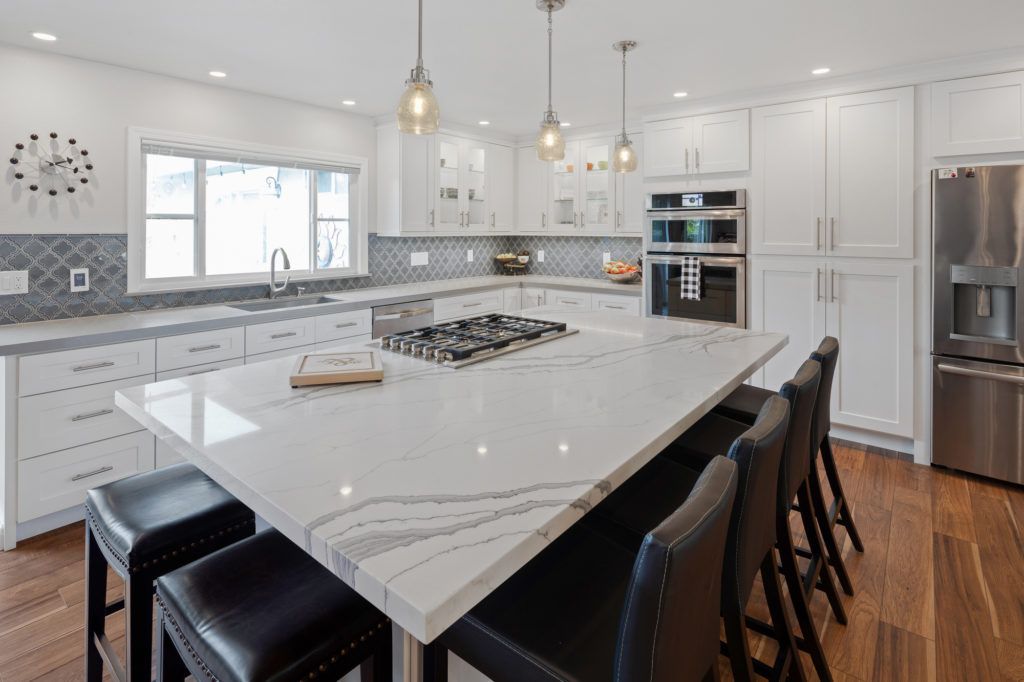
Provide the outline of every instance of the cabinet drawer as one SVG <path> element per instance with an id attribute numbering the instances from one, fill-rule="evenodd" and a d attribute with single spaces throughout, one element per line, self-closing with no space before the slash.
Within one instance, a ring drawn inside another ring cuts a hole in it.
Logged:
<path id="1" fill-rule="evenodd" d="M 235 358 L 244 357 L 245 332 L 243 327 L 188 334 L 157 339 L 156 346 L 156 370 L 162 372 Z"/>
<path id="2" fill-rule="evenodd" d="M 372 311 L 368 309 L 321 316 L 315 319 L 315 341 L 319 343 L 352 337 L 371 333 L 372 319 Z"/>
<path id="3" fill-rule="evenodd" d="M 19 399 L 18 410 L 18 458 L 24 460 L 40 455 L 142 430 L 142 426 L 114 405 L 114 391 L 152 382 L 152 375 L 36 395 Z"/>
<path id="4" fill-rule="evenodd" d="M 19 362 L 19 395 L 24 396 L 62 389 L 83 386 L 155 373 L 155 342 L 151 339 L 125 343 L 22 357 Z"/>
<path id="5" fill-rule="evenodd" d="M 155 448 L 155 468 L 160 468 L 185 461 L 185 457 L 180 454 L 175 450 L 159 439 L 156 439 Z"/>
<path id="6" fill-rule="evenodd" d="M 552 305 L 566 309 L 588 311 L 591 309 L 591 295 L 586 293 L 570 292 L 553 290 L 549 290 L 546 295 L 546 301 L 547 305 Z"/>
<path id="7" fill-rule="evenodd" d="M 23 522 L 51 513 L 78 506 L 85 502 L 86 490 L 145 471 L 152 470 L 154 465 L 154 436 L 147 431 L 142 431 L 34 458 L 19 463 L 18 486 L 18 521 Z"/>
<path id="8" fill-rule="evenodd" d="M 342 339 L 338 339 L 333 341 L 321 342 L 316 344 L 314 349 L 316 353 L 330 352 L 340 348 L 348 348 L 362 344 L 368 344 L 372 342 L 372 335 L 368 333 L 353 337 Z"/>
<path id="9" fill-rule="evenodd" d="M 446 321 L 475 316 L 490 313 L 500 313 L 503 309 L 503 295 L 501 290 L 490 291 L 435 300 L 435 321 Z"/>
<path id="10" fill-rule="evenodd" d="M 310 344 L 292 348 L 288 348 L 254 355 L 247 355 L 245 359 L 245 364 L 249 365 L 263 361 L 296 356 L 300 354 L 315 352 L 315 344 Z"/>
<path id="11" fill-rule="evenodd" d="M 227 368 L 244 365 L 244 358 L 238 357 L 232 359 L 162 372 L 159 372 L 156 376 L 157 381 L 161 381 L 198 375 L 216 371 Z"/>
<path id="12" fill-rule="evenodd" d="M 245 330 L 245 352 L 246 356 L 302 346 L 315 343 L 315 318 L 302 318 L 298 319 L 247 326 Z"/>
<path id="13" fill-rule="evenodd" d="M 592 310 L 618 314 L 640 316 L 640 298 L 635 296 L 631 296 L 612 294 L 592 294 Z"/>

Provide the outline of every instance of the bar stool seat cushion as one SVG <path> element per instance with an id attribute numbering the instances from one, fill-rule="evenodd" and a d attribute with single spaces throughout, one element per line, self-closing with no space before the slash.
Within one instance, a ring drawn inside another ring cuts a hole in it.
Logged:
<path id="1" fill-rule="evenodd" d="M 731 393 L 715 407 L 714 411 L 720 414 L 745 423 L 753 423 L 764 404 L 772 395 L 777 395 L 774 391 L 746 384 L 742 384 Z"/>
<path id="2" fill-rule="evenodd" d="M 278 532 L 271 528 L 157 579 L 157 598 L 180 652 L 221 682 L 267 681 L 327 678 L 327 673 L 345 665 L 345 661 L 364 659 L 373 649 L 378 637 L 390 637 L 387 618 L 318 562 Z"/>
<path id="3" fill-rule="evenodd" d="M 439 644 L 456 652 L 462 658 L 497 682 L 519 682 L 580 680 L 588 682 L 614 679 L 614 664 L 618 641 L 620 617 L 624 605 L 636 555 L 583 524 L 575 525 L 437 639 Z M 524 675 L 524 659 L 532 664 Z"/>
<path id="4" fill-rule="evenodd" d="M 159 569 L 163 565 L 169 570 L 187 561 L 190 555 L 199 556 L 226 542 L 231 536 L 240 537 L 251 535 L 255 520 L 253 512 L 191 464 L 182 463 L 126 478 L 88 491 L 86 503 L 87 519 L 101 546 L 120 566 L 113 566 L 120 573 Z"/>

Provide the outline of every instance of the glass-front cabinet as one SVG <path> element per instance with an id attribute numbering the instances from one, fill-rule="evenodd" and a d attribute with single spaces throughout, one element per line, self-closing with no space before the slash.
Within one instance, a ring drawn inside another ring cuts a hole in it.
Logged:
<path id="1" fill-rule="evenodd" d="M 445 136 L 438 136 L 437 158 L 438 168 L 438 193 L 436 205 L 435 229 L 445 231 L 456 231 L 462 228 L 464 223 L 464 211 L 462 207 L 462 197 L 464 193 L 460 171 L 462 164 L 462 140 Z"/>
<path id="2" fill-rule="evenodd" d="M 613 148 L 611 138 L 567 142 L 564 160 L 553 163 L 551 169 L 551 202 L 549 231 L 604 234 L 613 232 L 615 218 L 613 205 L 615 188 L 614 173 L 610 169 L 610 158 Z"/>
<path id="3" fill-rule="evenodd" d="M 549 229 L 559 231 L 575 229 L 578 224 L 578 176 L 577 172 L 578 162 L 577 157 L 578 145 L 574 143 L 566 143 L 564 160 L 552 162 L 551 167 L 551 209 L 549 213 Z"/>
<path id="4" fill-rule="evenodd" d="M 466 194 L 463 204 L 465 213 L 464 227 L 473 230 L 480 231 L 488 229 L 488 167 L 488 147 L 487 143 L 470 140 L 466 140 L 464 146 L 466 161 L 466 167 L 463 176 L 463 184 Z"/>
<path id="5" fill-rule="evenodd" d="M 448 136 L 439 135 L 437 159 L 438 166 L 437 215 L 436 230 L 458 232 L 488 230 L 490 222 L 488 210 L 488 143 Z"/>

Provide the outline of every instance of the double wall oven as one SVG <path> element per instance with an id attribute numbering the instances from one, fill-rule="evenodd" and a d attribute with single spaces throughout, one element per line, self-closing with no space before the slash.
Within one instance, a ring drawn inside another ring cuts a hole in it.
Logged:
<path id="1" fill-rule="evenodd" d="M 746 328 L 746 200 L 745 189 L 696 193 L 648 194 L 644 238 L 644 276 L 648 316 L 690 320 Z M 696 297 L 683 285 L 687 261 L 699 261 L 699 282 Z"/>

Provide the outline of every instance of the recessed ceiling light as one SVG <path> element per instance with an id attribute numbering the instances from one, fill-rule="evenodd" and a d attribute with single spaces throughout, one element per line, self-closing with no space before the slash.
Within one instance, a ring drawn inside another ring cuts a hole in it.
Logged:
<path id="1" fill-rule="evenodd" d="M 477 121 L 480 126 L 488 126 L 490 125 L 490 121 L 486 120 Z"/>
<path id="2" fill-rule="evenodd" d="M 559 444 L 558 447 L 559 451 L 563 453 L 568 452 L 569 448 L 568 444 L 562 443 L 564 444 Z"/>
<path id="3" fill-rule="evenodd" d="M 684 91 L 681 91 L 673 93 L 673 97 L 678 98 L 683 98 L 688 96 L 688 93 Z"/>
<path id="4" fill-rule="evenodd" d="M 352 488 L 349 486 L 343 486 L 339 491 L 341 495 L 345 496 L 349 496 L 352 492 Z"/>
<path id="5" fill-rule="evenodd" d="M 481 445 L 477 449 L 477 453 L 480 455 L 486 455 L 488 451 L 486 447 Z"/>
<path id="6" fill-rule="evenodd" d="M 214 70 L 209 72 L 209 76 L 216 78 L 224 78 L 228 75 L 226 73 L 222 71 L 218 71 Z"/>
<path id="7" fill-rule="evenodd" d="M 346 106 L 352 106 L 356 105 L 356 101 L 354 100 L 350 100 L 346 99 L 348 100 L 342 100 L 342 104 Z"/>
<path id="8" fill-rule="evenodd" d="M 816 68 L 811 71 L 812 75 L 824 75 L 829 73 L 831 69 L 828 67 L 823 67 L 819 68 Z"/>
<path id="9" fill-rule="evenodd" d="M 572 124 L 570 122 L 566 122 L 564 121 L 560 123 L 561 127 L 571 127 Z"/>
<path id="10" fill-rule="evenodd" d="M 50 42 L 58 40 L 56 36 L 48 33 L 40 32 L 34 32 L 30 35 L 35 38 L 39 40 Z"/>

